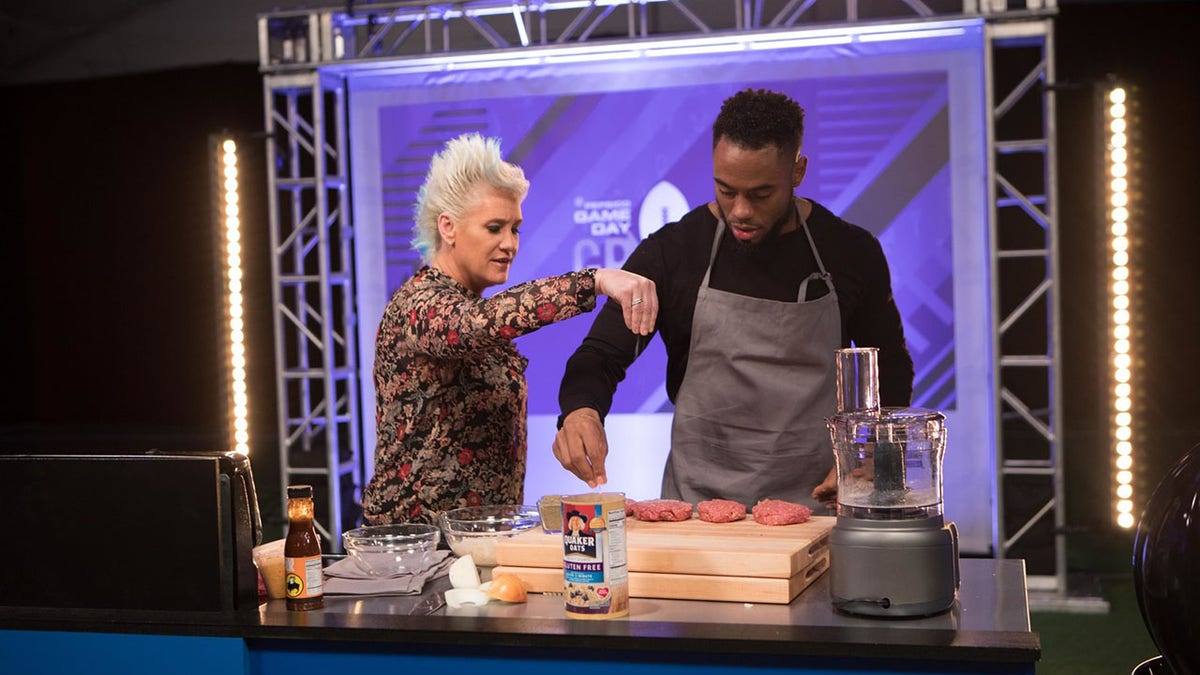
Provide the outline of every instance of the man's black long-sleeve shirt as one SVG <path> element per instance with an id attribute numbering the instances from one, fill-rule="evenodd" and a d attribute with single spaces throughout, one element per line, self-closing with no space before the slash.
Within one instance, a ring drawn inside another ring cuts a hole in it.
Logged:
<path id="1" fill-rule="evenodd" d="M 879 241 L 869 231 L 844 221 L 814 201 L 807 223 L 826 270 L 830 273 L 838 298 L 842 328 L 842 346 L 879 347 L 880 398 L 883 406 L 908 406 L 912 395 L 913 364 L 906 346 L 901 318 L 892 296 L 889 268 Z M 693 318 L 699 288 L 707 268 L 717 221 L 705 204 L 641 241 L 622 268 L 654 280 L 660 305 L 656 327 L 664 342 L 668 358 L 666 384 L 667 396 L 674 402 L 687 367 Z M 819 269 L 802 227 L 755 246 L 746 247 L 725 230 L 710 278 L 711 287 L 736 294 L 782 301 L 796 301 L 801 281 Z M 610 300 L 600 311 L 584 341 L 568 361 L 559 394 L 562 416 L 581 407 L 595 408 L 603 419 L 611 408 L 613 393 L 635 357 L 638 338 L 626 328 L 619 304 Z M 824 283 L 808 283 L 809 301 L 827 292 Z M 642 346 L 651 338 L 641 337 Z"/>

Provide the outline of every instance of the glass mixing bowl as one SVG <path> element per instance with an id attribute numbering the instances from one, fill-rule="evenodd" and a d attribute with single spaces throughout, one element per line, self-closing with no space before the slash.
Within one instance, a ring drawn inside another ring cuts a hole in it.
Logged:
<path id="1" fill-rule="evenodd" d="M 496 505 L 463 508 L 451 510 L 439 515 L 439 523 L 448 544 L 455 555 L 460 556 L 470 554 L 478 566 L 496 566 L 496 544 L 501 539 L 514 536 L 539 526 L 541 522 L 538 510 L 534 505 Z"/>
<path id="2" fill-rule="evenodd" d="M 435 550 L 440 539 L 440 531 L 437 526 L 425 524 L 392 524 L 357 528 L 343 533 L 343 544 L 348 554 L 357 561 L 362 569 L 374 577 L 390 577 L 422 571 L 428 565 L 430 554 Z"/>

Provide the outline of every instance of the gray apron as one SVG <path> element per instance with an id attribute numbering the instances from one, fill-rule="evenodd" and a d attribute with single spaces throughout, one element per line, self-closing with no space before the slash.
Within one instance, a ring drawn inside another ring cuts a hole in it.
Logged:
<path id="1" fill-rule="evenodd" d="M 817 508 L 821 505 L 811 498 L 812 490 L 825 479 L 835 462 L 824 418 L 836 412 L 835 352 L 841 345 L 841 321 L 836 293 L 805 222 L 796 211 L 819 269 L 801 283 L 796 303 L 750 297 L 709 288 L 710 274 L 726 224 L 719 219 L 706 273 L 699 289 L 692 327 L 688 366 L 676 398 L 671 447 L 664 472 L 661 496 L 693 503 L 714 498 L 730 499 L 751 506 L 763 498 L 783 499 Z M 816 300 L 806 302 L 808 283 L 824 281 L 829 293 Z"/>

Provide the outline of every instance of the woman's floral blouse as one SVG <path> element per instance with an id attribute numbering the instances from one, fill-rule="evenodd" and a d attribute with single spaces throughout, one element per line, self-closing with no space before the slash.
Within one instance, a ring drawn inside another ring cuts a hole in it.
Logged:
<path id="1" fill-rule="evenodd" d="M 377 402 L 377 441 L 374 475 L 363 494 L 364 515 L 369 523 L 433 522 L 437 512 L 467 506 L 522 503 L 526 463 L 527 385 L 524 373 L 527 363 L 512 341 L 516 337 L 595 308 L 595 270 L 586 270 L 520 284 L 484 300 L 435 268 L 424 267 L 395 292 L 384 312 L 376 337 L 375 381 Z"/>

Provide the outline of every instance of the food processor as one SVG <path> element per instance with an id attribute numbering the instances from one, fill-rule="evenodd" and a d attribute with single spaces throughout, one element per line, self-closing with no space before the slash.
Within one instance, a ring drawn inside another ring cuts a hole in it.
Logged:
<path id="1" fill-rule="evenodd" d="M 958 541 L 956 525 L 943 519 L 942 461 L 945 447 L 944 414 L 916 407 L 880 408 L 878 390 L 878 354 L 876 348 L 837 349 L 838 413 L 827 419 L 838 472 L 837 519 L 830 536 L 830 593 L 835 609 L 854 614 L 885 617 L 923 616 L 941 612 L 953 606 L 959 584 Z"/>

